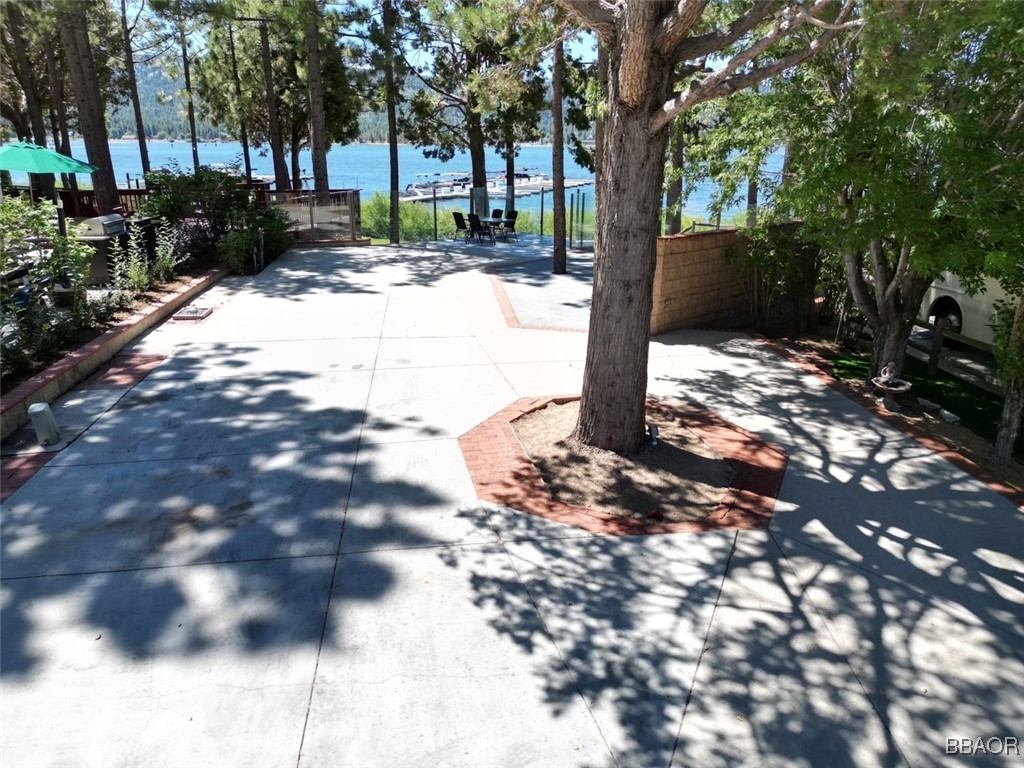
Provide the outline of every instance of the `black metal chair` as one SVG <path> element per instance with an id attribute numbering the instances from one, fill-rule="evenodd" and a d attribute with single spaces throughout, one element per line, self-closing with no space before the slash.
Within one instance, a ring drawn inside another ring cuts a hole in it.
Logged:
<path id="1" fill-rule="evenodd" d="M 507 241 L 507 234 L 504 227 L 503 214 L 503 209 L 492 209 L 489 223 L 496 237 Z"/>
<path id="2" fill-rule="evenodd" d="M 456 227 L 456 237 L 461 236 L 464 241 L 468 242 L 473 235 L 468 226 L 462 213 L 453 211 L 453 216 Z"/>
<path id="3" fill-rule="evenodd" d="M 503 222 L 503 227 L 506 237 L 511 234 L 518 242 L 518 237 L 516 231 L 516 220 L 518 216 L 518 211 L 514 210 L 505 211 Z"/>
<path id="4" fill-rule="evenodd" d="M 491 227 L 483 223 L 478 215 L 474 213 L 468 214 L 471 236 L 475 236 L 482 245 L 483 239 L 486 236 L 492 244 L 495 243 L 494 233 Z"/>

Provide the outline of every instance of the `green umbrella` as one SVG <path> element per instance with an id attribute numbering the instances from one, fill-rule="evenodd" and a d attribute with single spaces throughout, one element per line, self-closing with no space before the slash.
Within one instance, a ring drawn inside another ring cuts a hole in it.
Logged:
<path id="1" fill-rule="evenodd" d="M 18 171 L 32 173 L 91 173 L 98 170 L 97 166 L 91 165 L 30 142 L 18 142 L 0 146 L 0 170 Z"/>

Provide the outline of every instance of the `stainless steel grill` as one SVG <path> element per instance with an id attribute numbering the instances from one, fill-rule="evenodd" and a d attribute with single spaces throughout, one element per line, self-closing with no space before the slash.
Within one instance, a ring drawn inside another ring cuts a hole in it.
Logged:
<path id="1" fill-rule="evenodd" d="M 84 229 L 81 230 L 81 237 L 100 237 L 124 234 L 126 230 L 125 217 L 119 214 L 110 214 L 95 217 L 84 220 L 81 224 Z"/>

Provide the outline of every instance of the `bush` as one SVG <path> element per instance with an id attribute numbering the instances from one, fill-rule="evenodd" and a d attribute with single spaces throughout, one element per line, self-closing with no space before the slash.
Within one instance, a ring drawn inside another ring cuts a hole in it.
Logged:
<path id="1" fill-rule="evenodd" d="M 0 204 L 0 268 L 4 272 L 21 268 L 25 270 L 26 285 L 5 284 L 0 303 L 0 322 L 3 328 L 0 356 L 4 375 L 26 373 L 40 361 L 49 361 L 62 347 L 93 322 L 96 314 L 88 302 L 87 283 L 93 250 L 87 243 L 58 234 L 56 207 L 45 200 L 34 206 L 28 198 L 5 197 Z M 40 238 L 49 246 L 44 250 L 31 252 L 29 237 Z"/>
<path id="2" fill-rule="evenodd" d="M 429 240 L 434 239 L 434 224 L 432 207 L 421 202 L 403 201 L 399 203 L 399 235 L 402 242 Z M 364 235 L 374 238 L 383 239 L 390 239 L 390 196 L 378 192 L 362 205 L 362 228 Z M 448 212 L 439 208 L 438 213 L 439 230 L 443 227 L 447 219 L 449 232 L 454 233 L 454 225 Z"/>
<path id="3" fill-rule="evenodd" d="M 277 209 L 256 207 L 252 192 L 239 185 L 238 177 L 202 166 L 195 174 L 182 173 L 177 168 L 152 172 L 146 176 L 147 186 L 151 191 L 143 206 L 143 213 L 160 217 L 165 223 L 174 222 L 174 234 L 167 233 L 162 247 L 158 239 L 158 269 L 165 272 L 172 260 L 179 263 L 188 259 L 201 260 L 211 257 L 219 258 L 235 271 L 252 273 L 255 269 L 252 255 L 258 251 L 262 229 L 265 262 L 275 258 L 291 246 L 290 221 L 286 213 Z"/>

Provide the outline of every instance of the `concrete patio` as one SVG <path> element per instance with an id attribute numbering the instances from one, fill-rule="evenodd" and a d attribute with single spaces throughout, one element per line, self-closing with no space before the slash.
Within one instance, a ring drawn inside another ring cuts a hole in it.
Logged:
<path id="1" fill-rule="evenodd" d="M 53 404 L 64 439 L 47 463 L 3 503 L 0 764 L 7 766 L 410 766 L 829 766 L 1020 765 L 1024 723 L 1024 511 L 759 341 L 739 332 L 679 331 L 652 340 L 649 393 L 701 404 L 786 451 L 789 461 L 769 530 L 620 537 L 590 534 L 478 500 L 457 438 L 518 398 L 580 391 L 592 268 L 589 255 L 571 254 L 569 276 L 551 276 L 548 244 L 525 236 L 522 243 L 293 250 L 255 277 L 228 277 L 192 303 L 214 309 L 202 322 L 167 321 L 117 356 L 121 370 L 139 370 L 135 379 L 100 374 Z M 5 454 L 35 450 L 24 430 L 5 445 Z"/>

